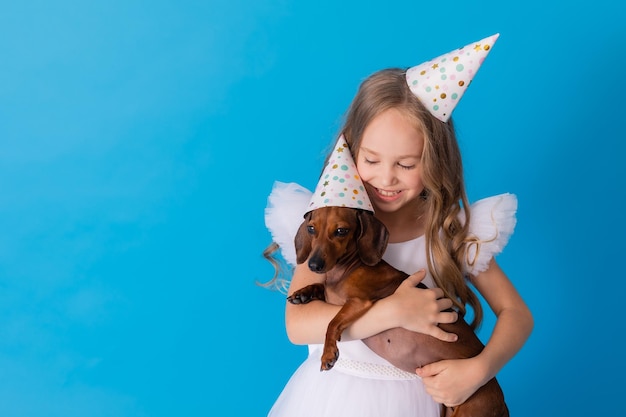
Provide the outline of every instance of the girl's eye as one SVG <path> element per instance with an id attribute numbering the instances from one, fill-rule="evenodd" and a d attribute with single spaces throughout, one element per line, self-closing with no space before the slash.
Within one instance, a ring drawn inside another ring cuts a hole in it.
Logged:
<path id="1" fill-rule="evenodd" d="M 398 166 L 403 169 L 409 170 L 415 168 L 415 165 L 405 165 L 398 163 Z"/>
<path id="2" fill-rule="evenodd" d="M 377 162 L 378 161 L 373 161 L 366 158 L 364 158 L 364 161 L 368 164 L 376 164 Z"/>

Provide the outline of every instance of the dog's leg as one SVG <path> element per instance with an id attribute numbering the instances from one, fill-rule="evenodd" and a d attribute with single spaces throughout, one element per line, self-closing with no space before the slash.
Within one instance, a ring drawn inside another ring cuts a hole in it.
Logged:
<path id="1" fill-rule="evenodd" d="M 337 314 L 329 324 L 327 331 L 324 348 L 321 360 L 321 370 L 330 370 L 335 364 L 339 356 L 339 352 L 337 342 L 341 340 L 341 335 L 348 326 L 367 312 L 372 307 L 373 302 L 369 300 L 365 300 L 354 298 L 349 298 L 345 303 Z"/>
<path id="2" fill-rule="evenodd" d="M 287 301 L 293 304 L 305 304 L 310 302 L 314 300 L 320 300 L 324 301 L 325 299 L 324 284 L 313 284 L 302 288 L 302 289 L 296 291 L 288 297 L 287 296 Z"/>

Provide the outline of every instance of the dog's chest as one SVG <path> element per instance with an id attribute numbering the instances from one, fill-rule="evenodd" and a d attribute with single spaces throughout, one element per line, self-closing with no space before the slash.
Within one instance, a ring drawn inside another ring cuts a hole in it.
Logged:
<path id="1" fill-rule="evenodd" d="M 331 273 L 327 273 L 325 284 L 324 283 L 326 301 L 332 304 L 343 305 L 347 299 L 347 295 L 344 288 L 345 284 L 345 280 L 342 276 L 338 275 L 334 275 Z"/>

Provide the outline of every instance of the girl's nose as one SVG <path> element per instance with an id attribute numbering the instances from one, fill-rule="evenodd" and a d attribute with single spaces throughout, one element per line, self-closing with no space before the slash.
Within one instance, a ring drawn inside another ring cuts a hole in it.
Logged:
<path id="1" fill-rule="evenodd" d="M 386 186 L 390 186 L 394 185 L 397 179 L 395 175 L 395 173 L 392 167 L 387 167 L 382 170 L 381 175 L 381 185 Z"/>

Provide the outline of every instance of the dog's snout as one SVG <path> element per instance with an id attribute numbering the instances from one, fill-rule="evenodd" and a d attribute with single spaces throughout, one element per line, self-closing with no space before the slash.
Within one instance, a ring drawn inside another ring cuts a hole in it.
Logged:
<path id="1" fill-rule="evenodd" d="M 325 263 L 323 259 L 317 257 L 313 257 L 309 260 L 308 265 L 310 270 L 316 273 L 320 273 L 324 272 Z"/>

